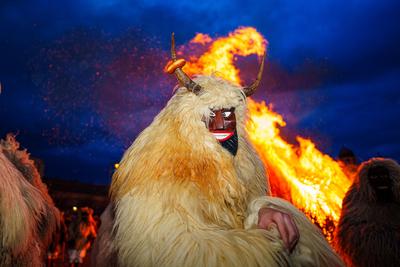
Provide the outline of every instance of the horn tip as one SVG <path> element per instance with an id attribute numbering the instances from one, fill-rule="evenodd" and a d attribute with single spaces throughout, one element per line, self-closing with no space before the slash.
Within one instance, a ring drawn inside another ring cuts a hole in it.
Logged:
<path id="1" fill-rule="evenodd" d="M 261 57 L 261 62 L 264 62 L 266 57 L 266 51 L 264 51 Z"/>

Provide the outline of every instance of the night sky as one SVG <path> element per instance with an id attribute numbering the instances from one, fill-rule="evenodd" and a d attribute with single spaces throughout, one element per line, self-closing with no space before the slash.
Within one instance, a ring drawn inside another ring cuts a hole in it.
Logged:
<path id="1" fill-rule="evenodd" d="M 0 138 L 9 132 L 16 133 L 21 145 L 35 157 L 43 159 L 45 163 L 45 176 L 101 184 L 109 184 L 114 163 L 120 159 L 124 151 L 162 108 L 171 96 L 175 80 L 161 72 L 168 58 L 171 32 L 175 32 L 178 45 L 186 44 L 197 33 L 207 33 L 213 37 L 224 36 L 240 26 L 254 26 L 269 42 L 267 60 L 262 85 L 254 98 L 272 103 L 275 110 L 284 116 L 287 126 L 281 130 L 288 141 L 294 143 L 296 135 L 311 138 L 323 152 L 335 157 L 343 145 L 353 149 L 360 161 L 379 155 L 400 160 L 400 1 L 359 0 L 355 1 L 322 0 L 316 1 L 197 1 L 115 1 L 111 0 L 63 1 L 51 1 L 1 0 L 0 7 L 0 79 L 3 89 L 0 95 Z M 251 82 L 257 68 L 257 61 L 255 57 L 238 60 L 238 68 L 243 67 L 242 78 Z"/>

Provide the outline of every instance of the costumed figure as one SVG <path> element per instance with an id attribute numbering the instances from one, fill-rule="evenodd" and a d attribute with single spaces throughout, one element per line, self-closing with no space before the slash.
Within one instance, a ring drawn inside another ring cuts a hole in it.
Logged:
<path id="1" fill-rule="evenodd" d="M 60 223 L 55 233 L 52 241 L 50 245 L 49 246 L 47 253 L 47 267 L 57 266 L 57 262 L 64 262 L 65 250 L 65 246 L 67 234 L 67 230 L 64 218 L 64 212 L 60 213 Z"/>
<path id="2" fill-rule="evenodd" d="M 99 229 L 102 234 L 96 242 L 107 245 L 98 247 L 97 256 L 92 262 L 96 266 L 105 266 L 114 261 L 120 266 L 171 266 L 342 266 L 341 260 L 333 251 L 321 233 L 302 213 L 289 203 L 281 199 L 269 197 L 269 189 L 263 165 L 247 139 L 244 125 L 246 113 L 246 97 L 252 94 L 259 85 L 263 68 L 263 59 L 256 81 L 248 87 L 240 87 L 220 78 L 212 76 L 198 76 L 193 80 L 185 74 L 181 68 L 185 62 L 177 58 L 172 37 L 172 61 L 165 70 L 176 75 L 180 84 L 166 106 L 137 138 L 124 155 L 119 167 L 114 174 L 110 190 L 112 202 L 102 217 L 102 226 L 110 229 Z M 299 234 L 293 233 L 292 224 L 298 227 Z"/>
<path id="3" fill-rule="evenodd" d="M 96 224 L 92 216 L 93 210 L 87 207 L 83 207 L 78 210 L 72 214 L 71 221 L 68 226 L 68 242 L 67 240 L 69 260 L 71 266 L 80 266 L 83 262 L 86 255 L 91 246 L 93 241 L 97 237 Z"/>
<path id="4" fill-rule="evenodd" d="M 348 266 L 361 267 L 371 267 L 380 266 L 391 267 L 400 266 L 400 167 L 398 163 L 391 159 L 379 158 L 374 158 L 360 165 L 356 176 L 354 182 L 346 194 L 343 200 L 341 216 L 339 222 L 335 239 L 336 246 L 338 251 L 343 257 Z"/>
<path id="5" fill-rule="evenodd" d="M 343 171 L 346 175 L 348 177 L 353 178 L 357 171 L 359 164 L 357 163 L 357 159 L 353 151 L 348 148 L 343 146 L 340 150 L 338 157 L 338 162 Z"/>
<path id="6" fill-rule="evenodd" d="M 45 185 L 41 180 L 40 176 L 26 150 L 19 150 L 19 144 L 15 139 L 13 135 L 9 134 L 5 140 L 0 140 L 0 266 L 36 266 L 44 266 L 47 249 L 55 232 L 59 222 L 59 212 L 48 193 Z"/>

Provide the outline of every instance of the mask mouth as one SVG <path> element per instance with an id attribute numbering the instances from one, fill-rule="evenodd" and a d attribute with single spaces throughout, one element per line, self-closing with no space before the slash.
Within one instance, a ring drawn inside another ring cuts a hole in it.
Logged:
<path id="1" fill-rule="evenodd" d="M 223 142 L 229 139 L 233 136 L 235 132 L 234 131 L 218 130 L 214 130 L 216 131 L 212 131 L 212 133 L 216 139 L 220 142 Z"/>

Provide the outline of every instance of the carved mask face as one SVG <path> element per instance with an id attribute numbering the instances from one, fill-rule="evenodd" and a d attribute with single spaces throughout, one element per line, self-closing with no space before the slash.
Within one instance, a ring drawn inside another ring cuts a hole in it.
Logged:
<path id="1" fill-rule="evenodd" d="M 232 155 L 236 155 L 238 147 L 238 139 L 236 129 L 236 124 L 235 109 L 233 108 L 227 109 L 223 108 L 218 110 L 211 110 L 208 122 L 207 127 L 224 148 L 228 150 Z"/>

